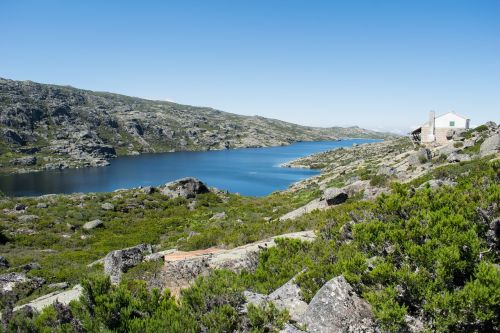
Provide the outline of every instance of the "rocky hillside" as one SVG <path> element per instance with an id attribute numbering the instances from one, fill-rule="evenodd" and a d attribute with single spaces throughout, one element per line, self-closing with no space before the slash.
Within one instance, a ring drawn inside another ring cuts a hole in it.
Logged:
<path id="1" fill-rule="evenodd" d="M 6 332 L 107 332 L 387 332 L 499 332 L 500 265 L 500 128 L 492 122 L 472 130 L 454 134 L 448 145 L 422 148 L 402 139 L 335 150 L 296 161 L 291 165 L 322 168 L 323 174 L 300 183 L 289 190 L 258 198 L 241 196 L 217 190 L 193 178 L 186 178 L 160 186 L 96 193 L 17 198 L 0 197 L 0 305 L 2 330 Z"/>
<path id="2" fill-rule="evenodd" d="M 148 152 L 157 152 L 223 149 L 245 147 L 259 147 L 285 145 L 299 141 L 333 140 L 343 137 L 358 137 L 385 138 L 390 135 L 353 127 L 347 128 L 317 128 L 301 126 L 281 121 L 256 116 L 252 117 L 228 113 L 209 108 L 184 105 L 169 102 L 148 100 L 109 93 L 88 91 L 66 86 L 58 86 L 25 81 L 14 81 L 0 78 L 0 170 L 4 172 L 22 172 L 46 169 L 61 169 L 70 167 L 107 165 L 109 159 L 118 155 L 133 155 Z"/>

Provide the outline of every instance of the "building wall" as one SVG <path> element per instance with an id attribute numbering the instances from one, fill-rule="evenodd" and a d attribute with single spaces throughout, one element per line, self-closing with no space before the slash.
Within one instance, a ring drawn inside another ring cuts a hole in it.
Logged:
<path id="1" fill-rule="evenodd" d="M 427 124 L 426 126 L 422 126 L 421 131 L 421 142 L 423 143 L 427 143 L 434 142 L 434 139 L 431 137 L 429 137 L 431 130 L 429 126 Z"/>
<path id="2" fill-rule="evenodd" d="M 453 113 L 448 113 L 436 118 L 435 119 L 435 127 L 436 129 L 441 128 L 448 128 L 446 129 L 454 128 L 463 129 L 468 128 L 468 124 L 467 120 Z M 450 122 L 454 121 L 454 126 L 450 126 Z"/>
<path id="3" fill-rule="evenodd" d="M 444 144 L 448 142 L 449 141 L 446 137 L 446 136 L 448 132 L 451 128 L 436 128 L 435 131 L 435 141 L 439 144 Z M 456 128 L 458 127 L 454 127 L 452 128 Z"/>

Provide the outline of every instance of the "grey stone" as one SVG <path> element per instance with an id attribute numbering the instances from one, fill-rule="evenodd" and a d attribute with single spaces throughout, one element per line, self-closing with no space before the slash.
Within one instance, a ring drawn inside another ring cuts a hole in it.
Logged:
<path id="1" fill-rule="evenodd" d="M 247 313 L 248 309 L 248 306 L 251 304 L 257 306 L 261 306 L 267 302 L 268 301 L 267 296 L 262 294 L 253 292 L 251 291 L 245 290 L 243 293 L 244 296 L 246 301 L 242 308 L 240 312 L 243 313 Z"/>
<path id="2" fill-rule="evenodd" d="M 152 248 L 150 244 L 141 244 L 136 246 L 119 250 L 113 251 L 107 254 L 104 260 L 104 272 L 109 275 L 112 283 L 116 284 L 120 281 L 122 273 L 135 266 L 143 260 L 145 256 L 152 254 Z"/>
<path id="3" fill-rule="evenodd" d="M 328 206 L 326 201 L 319 198 L 313 200 L 307 204 L 292 211 L 284 215 L 279 218 L 280 221 L 287 221 L 285 220 L 295 219 L 307 213 L 309 213 L 316 210 L 323 210 L 327 208 Z"/>
<path id="4" fill-rule="evenodd" d="M 480 154 L 483 156 L 496 153 L 500 150 L 500 133 L 495 133 L 489 137 L 481 144 L 480 149 Z"/>
<path id="5" fill-rule="evenodd" d="M 280 333 L 305 333 L 307 332 L 303 331 L 288 323 L 286 323 L 283 328 L 284 329 L 280 330 Z"/>
<path id="6" fill-rule="evenodd" d="M 61 282 L 59 283 L 53 283 L 48 285 L 47 287 L 50 289 L 64 289 L 68 288 L 69 284 L 66 282 Z"/>
<path id="7" fill-rule="evenodd" d="M 11 143 L 19 145 L 25 145 L 26 143 L 26 141 L 22 138 L 20 134 L 19 134 L 15 131 L 11 129 L 5 129 L 2 134 L 4 139 L 8 142 Z"/>
<path id="8" fill-rule="evenodd" d="M 142 194 L 143 193 L 149 195 L 155 192 L 156 190 L 156 188 L 151 186 L 146 186 L 141 189 Z"/>
<path id="9" fill-rule="evenodd" d="M 357 296 L 352 288 L 347 282 L 343 276 L 338 276 L 327 282 L 316 294 L 311 301 L 305 313 L 300 321 L 307 326 L 307 332 L 317 333 L 365 332 L 370 333 L 378 330 L 373 320 L 373 314 L 368 303 Z"/>
<path id="10" fill-rule="evenodd" d="M 273 292 L 268 296 L 268 300 L 273 302 L 279 310 L 286 310 L 289 312 L 291 321 L 297 322 L 305 312 L 307 308 L 307 303 L 303 301 L 301 295 L 300 296 L 301 290 L 295 282 L 295 276 L 285 284 Z"/>
<path id="11" fill-rule="evenodd" d="M 476 142 L 476 140 L 472 139 L 468 139 L 463 142 L 463 148 L 469 148 L 474 146 Z"/>
<path id="12" fill-rule="evenodd" d="M 329 188 L 324 191 L 322 198 L 326 201 L 327 205 L 331 206 L 332 205 L 336 205 L 340 204 L 344 202 L 348 199 L 348 195 L 347 192 L 342 189 L 336 188 Z"/>
<path id="13" fill-rule="evenodd" d="M 471 159 L 471 157 L 469 155 L 465 154 L 452 153 L 447 157 L 447 161 L 448 163 L 459 162 L 470 161 Z"/>
<path id="14" fill-rule="evenodd" d="M 37 277 L 29 277 L 24 273 L 13 272 L 0 275 L 0 296 L 13 295 L 18 298 L 26 296 L 35 290 L 39 288 L 45 283 L 44 279 Z"/>
<path id="15" fill-rule="evenodd" d="M 46 203 L 38 203 L 36 207 L 40 209 L 43 209 L 48 208 L 48 204 Z"/>
<path id="16" fill-rule="evenodd" d="M 210 192 L 207 186 L 202 182 L 196 179 L 197 178 L 187 177 L 188 178 L 183 178 L 173 182 L 168 183 L 162 188 L 161 193 L 171 198 L 183 197 L 188 199 L 196 197 L 196 195 Z"/>
<path id="17" fill-rule="evenodd" d="M 41 267 L 38 263 L 34 262 L 30 262 L 32 263 L 29 263 L 19 266 L 19 268 L 26 272 L 33 270 L 41 269 Z"/>
<path id="18" fill-rule="evenodd" d="M 18 203 L 14 206 L 14 210 L 19 211 L 25 210 L 27 208 L 26 205 L 19 203 Z"/>
<path id="19" fill-rule="evenodd" d="M 220 212 L 215 214 L 209 219 L 212 220 L 221 220 L 226 218 L 226 213 L 224 212 Z"/>
<path id="20" fill-rule="evenodd" d="M 9 262 L 8 261 L 4 256 L 0 256 L 0 268 L 9 268 L 10 266 Z"/>
<path id="21" fill-rule="evenodd" d="M 431 161 L 432 155 L 431 151 L 427 148 L 423 148 L 409 156 L 408 161 L 409 164 L 414 166 L 415 165 L 423 164 L 428 162 Z"/>
<path id="22" fill-rule="evenodd" d="M 424 332 L 425 328 L 423 323 L 420 319 L 413 317 L 409 315 L 405 315 L 404 319 L 408 333 L 417 333 Z"/>
<path id="23" fill-rule="evenodd" d="M 42 296 L 26 304 L 24 304 L 14 308 L 14 311 L 18 311 L 25 308 L 30 308 L 38 312 L 42 311 L 46 307 L 56 303 L 57 302 L 61 304 L 67 305 L 74 300 L 78 300 L 83 293 L 83 287 L 80 285 L 76 285 L 72 288 L 67 290 L 61 291 L 56 291 Z"/>
<path id="24" fill-rule="evenodd" d="M 98 219 L 87 222 L 83 225 L 83 229 L 86 230 L 91 230 L 97 228 L 104 227 L 104 225 L 102 221 Z"/>
<path id="25" fill-rule="evenodd" d="M 22 157 L 13 159 L 9 162 L 13 165 L 24 166 L 32 166 L 36 164 L 37 162 L 37 158 L 34 156 L 26 156 L 28 157 Z"/>
<path id="26" fill-rule="evenodd" d="M 101 206 L 102 209 L 105 210 L 114 210 L 114 208 L 115 208 L 113 204 L 109 203 L 103 203 Z"/>

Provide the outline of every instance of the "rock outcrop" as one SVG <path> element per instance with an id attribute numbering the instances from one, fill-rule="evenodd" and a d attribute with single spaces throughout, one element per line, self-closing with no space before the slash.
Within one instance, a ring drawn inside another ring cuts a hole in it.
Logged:
<path id="1" fill-rule="evenodd" d="M 344 189 L 332 188 L 327 188 L 323 193 L 323 195 L 319 198 L 311 201 L 305 205 L 294 210 L 284 215 L 279 218 L 280 221 L 284 221 L 297 218 L 303 215 L 311 212 L 315 210 L 323 210 L 328 208 L 328 207 L 340 204 L 344 202 L 348 199 L 348 193 Z"/>
<path id="2" fill-rule="evenodd" d="M 291 322 L 298 322 L 305 312 L 308 305 L 303 300 L 300 294 L 300 289 L 295 282 L 295 277 L 268 295 L 264 295 L 247 291 L 243 292 L 247 302 L 244 306 L 244 313 L 249 304 L 257 305 L 261 305 L 266 302 L 271 302 L 279 309 L 288 311 Z"/>
<path id="3" fill-rule="evenodd" d="M 104 259 L 104 272 L 111 277 L 109 278 L 113 284 L 117 284 L 120 281 L 122 274 L 139 263 L 142 262 L 145 256 L 152 254 L 152 249 L 151 245 L 147 244 L 141 244 L 136 246 L 124 249 L 112 251 L 113 252 L 108 253 Z"/>
<path id="4" fill-rule="evenodd" d="M 432 152 L 427 148 L 423 148 L 412 154 L 408 159 L 408 161 L 409 165 L 413 165 L 413 166 L 426 163 L 430 161 L 432 158 Z"/>
<path id="5" fill-rule="evenodd" d="M 183 197 L 187 199 L 196 197 L 196 195 L 206 193 L 210 191 L 208 187 L 202 182 L 195 178 L 187 177 L 165 184 L 163 188 L 161 189 L 161 193 L 171 198 Z"/>
<path id="6" fill-rule="evenodd" d="M 20 306 L 15 307 L 13 311 L 17 311 L 27 307 L 39 312 L 44 308 L 58 302 L 67 306 L 71 301 L 79 299 L 82 294 L 83 290 L 82 285 L 75 285 L 74 287 L 68 290 L 60 291 L 53 292 L 42 296 L 34 300 Z"/>
<path id="7" fill-rule="evenodd" d="M 0 297 L 10 297 L 16 300 L 21 297 L 27 296 L 39 288 L 45 283 L 44 279 L 37 277 L 29 277 L 24 273 L 10 272 L 12 273 L 8 273 L 0 275 Z"/>
<path id="8" fill-rule="evenodd" d="M 447 162 L 450 163 L 457 162 L 461 162 L 470 161 L 471 159 L 471 157 L 469 155 L 465 154 L 461 154 L 454 152 L 447 157 Z"/>
<path id="9" fill-rule="evenodd" d="M 324 192 L 323 197 L 322 195 L 322 200 L 325 200 L 328 206 L 336 205 L 340 204 L 344 202 L 348 199 L 348 195 L 346 191 L 342 189 L 336 188 L 327 188 Z"/>
<path id="10" fill-rule="evenodd" d="M 172 252 L 164 256 L 165 264 L 161 271 L 148 283 L 152 287 L 157 287 L 161 289 L 168 288 L 174 293 L 178 293 L 181 289 L 190 285 L 198 275 L 207 275 L 211 271 L 217 269 L 226 269 L 237 272 L 244 270 L 251 270 L 255 269 L 258 259 L 258 253 L 264 249 L 275 246 L 275 238 L 287 238 L 298 239 L 304 241 L 312 241 L 316 237 L 314 231 L 305 231 L 294 233 L 286 234 L 227 250 L 214 248 L 187 252 L 179 251 Z"/>
<path id="11" fill-rule="evenodd" d="M 496 153 L 500 151 L 500 133 L 496 133 L 486 139 L 485 140 L 481 145 L 480 148 L 480 154 L 483 156 Z"/>
<path id="12" fill-rule="evenodd" d="M 16 166 L 16 165 L 21 166 L 32 166 L 36 164 L 37 162 L 37 158 L 33 156 L 26 156 L 28 157 L 24 157 L 13 159 L 9 162 L 13 165 Z"/>
<path id="13" fill-rule="evenodd" d="M 352 288 L 343 276 L 338 276 L 327 282 L 316 294 L 311 301 L 300 321 L 307 326 L 307 332 L 316 333 L 367 332 L 379 332 L 373 321 L 373 315 L 369 304 L 365 301 L 357 296 Z"/>

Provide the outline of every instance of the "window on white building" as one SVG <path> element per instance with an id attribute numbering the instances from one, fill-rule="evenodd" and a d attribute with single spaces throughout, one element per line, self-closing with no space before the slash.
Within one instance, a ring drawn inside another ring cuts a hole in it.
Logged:
<path id="1" fill-rule="evenodd" d="M 450 121 L 449 125 L 450 127 L 454 127 L 455 125 L 455 121 Z"/>

